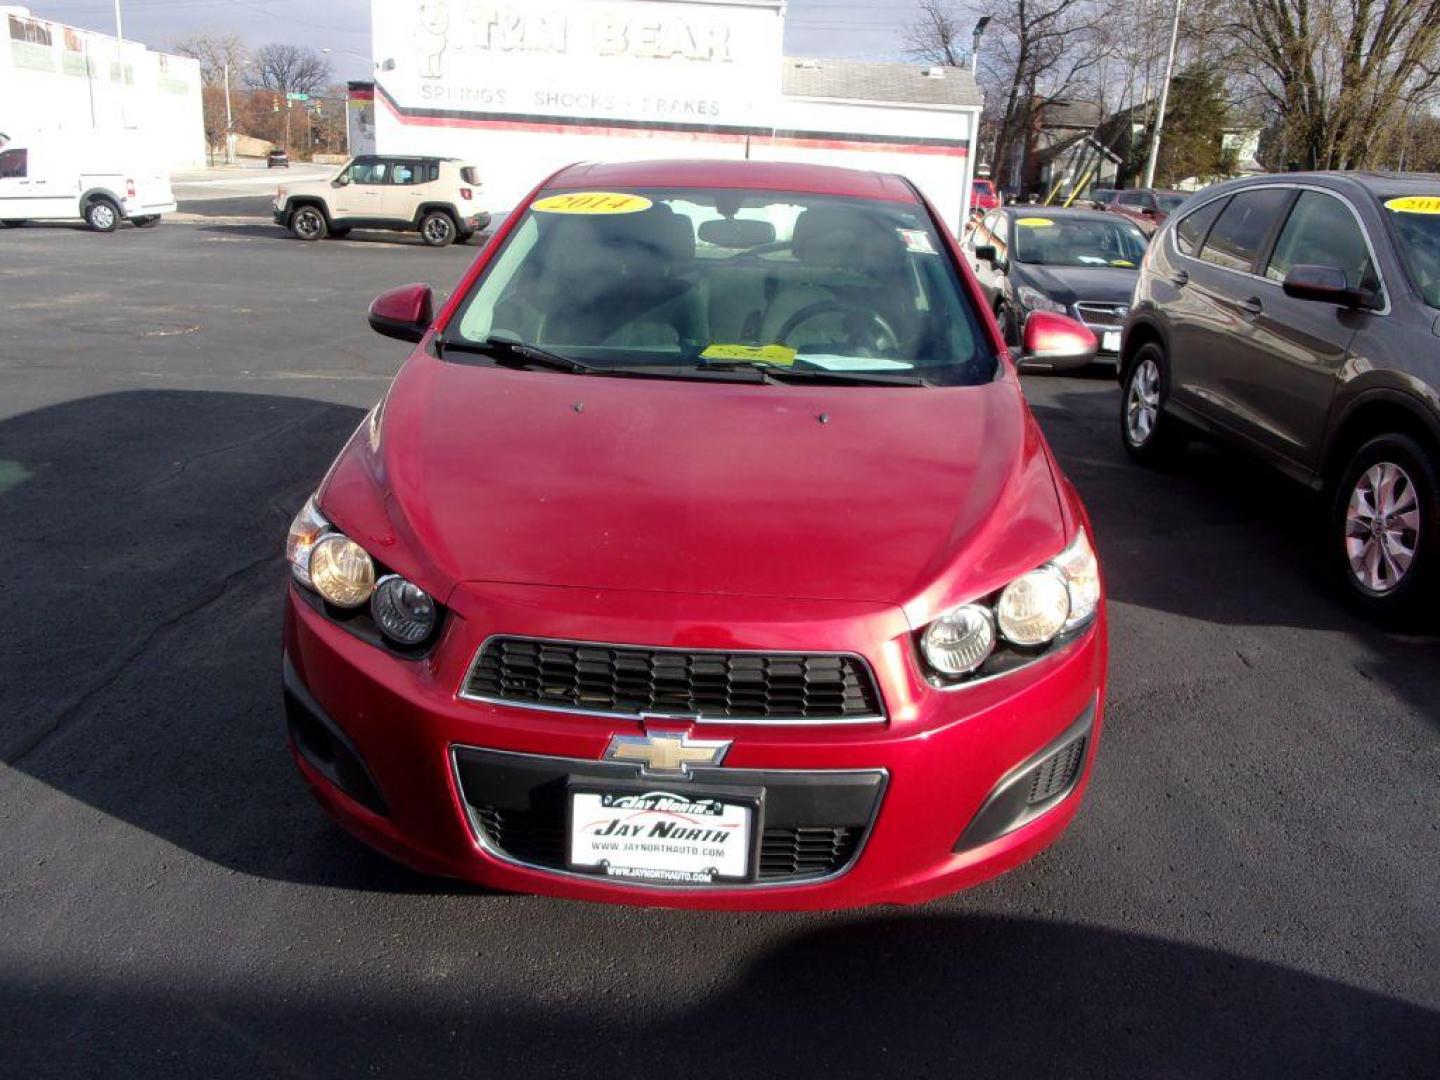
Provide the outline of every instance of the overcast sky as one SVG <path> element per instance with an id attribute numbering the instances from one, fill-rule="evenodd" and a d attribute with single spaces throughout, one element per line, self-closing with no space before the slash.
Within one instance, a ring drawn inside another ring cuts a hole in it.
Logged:
<path id="1" fill-rule="evenodd" d="M 253 44 L 281 42 L 331 49 L 337 78 L 370 78 L 369 0 L 120 0 L 125 36 L 161 49 L 179 37 L 203 31 L 235 32 Z M 904 26 L 913 14 L 916 0 L 789 0 L 785 47 L 788 54 L 873 59 L 903 59 L 901 40 Z M 28 5 L 34 14 L 89 29 L 114 32 L 114 0 L 6 0 Z"/>

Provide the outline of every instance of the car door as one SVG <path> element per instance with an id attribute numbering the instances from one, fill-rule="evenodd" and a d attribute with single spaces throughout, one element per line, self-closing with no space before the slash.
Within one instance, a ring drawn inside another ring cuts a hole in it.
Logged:
<path id="1" fill-rule="evenodd" d="M 1248 436 L 1312 473 L 1320 470 L 1329 413 L 1354 337 L 1383 316 L 1375 311 L 1289 297 L 1283 291 L 1284 276 L 1295 265 L 1322 265 L 1342 270 L 1350 287 L 1372 291 L 1380 308 L 1386 303 L 1369 241 L 1355 209 L 1338 194 L 1316 188 L 1301 188 L 1264 262 L 1264 280 L 1255 282 L 1252 292 L 1257 305 L 1251 320 L 1250 367 L 1227 370 L 1226 395 L 1244 407 L 1238 415 L 1249 424 Z"/>
<path id="2" fill-rule="evenodd" d="M 35 215 L 32 199 L 32 181 L 28 173 L 28 148 L 11 147 L 0 151 L 0 219 L 22 220 Z"/>
<path id="3" fill-rule="evenodd" d="M 354 159 L 347 172 L 348 183 L 334 189 L 330 202 L 331 217 L 335 219 L 366 220 L 377 221 L 384 219 L 383 201 L 389 170 L 389 163 L 376 157 L 365 156 Z"/>
<path id="4" fill-rule="evenodd" d="M 1178 257 L 1173 280 L 1182 299 L 1167 312 L 1171 328 L 1170 356 L 1171 392 L 1177 401 L 1223 428 L 1244 430 L 1254 423 L 1239 416 L 1249 406 L 1233 394 L 1254 368 L 1257 351 L 1253 302 L 1256 289 L 1265 280 L 1257 273 L 1257 264 L 1293 196 L 1293 189 L 1283 186 L 1242 188 L 1224 204 L 1193 257 Z"/>
<path id="5" fill-rule="evenodd" d="M 383 209 L 386 219 L 397 222 L 413 222 L 425 194 L 428 180 L 427 165 L 424 161 L 397 159 L 390 163 L 390 182 L 384 192 Z"/>

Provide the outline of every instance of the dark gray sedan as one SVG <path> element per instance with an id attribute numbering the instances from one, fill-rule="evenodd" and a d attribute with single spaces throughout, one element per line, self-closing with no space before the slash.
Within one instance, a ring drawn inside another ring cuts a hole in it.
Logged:
<path id="1" fill-rule="evenodd" d="M 1120 368 L 1122 439 L 1132 457 L 1149 461 L 1171 453 L 1197 432 L 1252 450 L 1325 496 L 1329 509 L 1325 550 L 1352 597 L 1376 613 L 1432 616 L 1440 575 L 1440 250 L 1440 178 L 1414 174 L 1316 173 L 1251 178 L 1219 185 L 1196 196 L 1157 233 L 1140 279 L 1125 334 Z"/>
<path id="2" fill-rule="evenodd" d="M 1120 216 L 1098 211 L 1037 206 L 1013 206 L 989 212 L 964 236 L 962 247 L 1010 345 L 1020 343 L 1026 319 L 1032 311 L 1049 311 L 1080 319 L 1094 332 L 1099 342 L 1097 362 L 1117 361 L 1123 327 L 1148 240 L 1138 227 Z M 1027 361 L 1027 370 L 1041 366 Z"/>

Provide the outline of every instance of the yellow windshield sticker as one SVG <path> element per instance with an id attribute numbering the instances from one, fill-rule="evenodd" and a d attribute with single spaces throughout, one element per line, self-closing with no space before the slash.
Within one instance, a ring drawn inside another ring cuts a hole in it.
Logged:
<path id="1" fill-rule="evenodd" d="M 1402 213 L 1423 214 L 1431 215 L 1440 214 L 1440 197 L 1409 196 L 1390 199 L 1384 203 L 1385 207 L 1390 210 Z"/>
<path id="2" fill-rule="evenodd" d="M 641 212 L 650 209 L 653 205 L 651 200 L 642 196 L 630 194 L 598 192 L 579 192 L 552 196 L 541 199 L 532 204 L 532 209 L 538 212 L 554 214 L 597 215 L 625 214 Z"/>
<path id="3" fill-rule="evenodd" d="M 719 360 L 755 361 L 784 366 L 793 366 L 798 350 L 781 345 L 752 346 L 737 344 L 711 344 L 700 355 L 702 359 Z"/>
<path id="4" fill-rule="evenodd" d="M 1109 262 L 1109 266 L 1117 268 L 1134 268 L 1135 264 L 1131 261 L 1124 259 L 1116 259 Z"/>
<path id="5" fill-rule="evenodd" d="M 1037 217 L 1018 218 L 1016 224 L 1020 226 L 1034 228 L 1041 228 L 1053 226 L 1054 222 L 1053 219 Z"/>

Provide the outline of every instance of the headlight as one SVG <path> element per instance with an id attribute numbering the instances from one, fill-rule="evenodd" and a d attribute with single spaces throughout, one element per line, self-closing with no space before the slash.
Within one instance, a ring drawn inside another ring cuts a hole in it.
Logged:
<path id="1" fill-rule="evenodd" d="M 995 643 L 995 624 L 990 611 L 982 605 L 969 603 L 938 618 L 927 627 L 921 640 L 926 659 L 935 670 L 942 675 L 954 677 L 968 674 L 980 667 L 993 651 Z"/>
<path id="2" fill-rule="evenodd" d="M 1004 589 L 996 605 L 996 617 L 1001 633 L 1010 643 L 1024 647 L 1032 647 L 1046 644 L 1062 631 L 1070 615 L 1069 591 L 1064 575 L 1049 566 L 1022 575 Z"/>
<path id="3" fill-rule="evenodd" d="M 430 596 L 417 586 L 398 575 L 387 575 L 377 584 L 370 602 L 371 615 L 384 634 L 401 645 L 417 645 L 429 637 L 435 626 L 437 615 L 436 605 Z"/>
<path id="4" fill-rule="evenodd" d="M 318 510 L 315 500 L 311 496 L 297 514 L 290 526 L 286 544 L 286 558 L 297 581 L 307 588 L 314 588 L 309 572 L 311 556 L 314 546 L 322 536 L 332 531 L 331 525 Z"/>
<path id="5" fill-rule="evenodd" d="M 370 598 L 375 586 L 375 570 L 373 560 L 360 545 L 339 533 L 330 533 L 316 542 L 310 554 L 309 575 L 314 588 L 324 599 L 342 608 L 355 608 L 361 606 Z"/>
<path id="6" fill-rule="evenodd" d="M 1101 598 L 1100 576 L 1097 558 L 1083 527 L 1061 553 L 1040 567 L 1018 577 L 988 601 L 970 603 L 947 612 L 928 625 L 919 636 L 919 647 L 930 669 L 945 680 L 957 680 L 977 672 L 994 674 L 1035 658 L 1034 651 L 1083 627 L 1095 618 Z M 1004 656 L 1007 645 L 1023 651 Z M 987 665 L 992 655 L 997 656 L 995 663 Z"/>
<path id="7" fill-rule="evenodd" d="M 1022 306 L 1027 310 L 1033 311 L 1037 310 L 1051 312 L 1059 314 L 1068 314 L 1067 306 L 1051 299 L 1032 287 L 1026 286 L 1020 286 L 1016 292 Z"/>
<path id="8" fill-rule="evenodd" d="M 1069 595 L 1069 617 L 1065 624 L 1064 631 L 1076 629 L 1094 617 L 1100 601 L 1100 579 L 1098 562 L 1085 530 L 1081 528 L 1070 545 L 1051 563 L 1065 578 Z"/>

